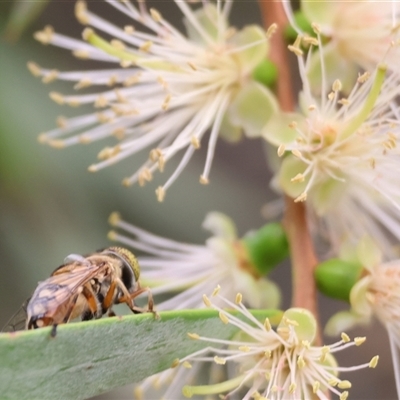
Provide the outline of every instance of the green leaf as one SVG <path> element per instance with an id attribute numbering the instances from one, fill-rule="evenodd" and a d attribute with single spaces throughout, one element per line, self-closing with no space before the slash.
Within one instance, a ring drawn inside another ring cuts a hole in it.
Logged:
<path id="1" fill-rule="evenodd" d="M 224 325 L 220 320 L 216 311 L 205 309 L 161 312 L 158 320 L 150 314 L 131 315 L 62 325 L 57 328 L 57 334 L 54 339 L 50 335 L 51 328 L 0 334 L 0 396 L 2 400 L 45 399 L 67 398 L 72 399 L 84 399 L 126 384 L 140 381 L 147 377 L 170 367 L 174 359 L 183 357 L 205 346 L 204 342 L 188 339 L 187 333 L 192 332 L 209 337 L 229 339 L 237 332 L 237 328 L 231 325 Z M 272 323 L 278 323 L 282 314 L 275 310 L 253 311 L 253 315 L 261 319 L 269 317 Z"/>

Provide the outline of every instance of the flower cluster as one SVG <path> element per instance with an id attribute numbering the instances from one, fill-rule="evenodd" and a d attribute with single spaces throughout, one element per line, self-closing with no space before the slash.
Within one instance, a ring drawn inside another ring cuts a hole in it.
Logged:
<path id="1" fill-rule="evenodd" d="M 296 308 L 289 309 L 284 314 L 276 330 L 273 329 L 268 318 L 262 323 L 250 313 L 242 303 L 242 294 L 237 294 L 234 303 L 219 295 L 219 286 L 213 293 L 231 312 L 221 308 L 204 295 L 203 298 L 206 305 L 218 311 L 223 324 L 232 324 L 240 330 L 232 340 L 224 340 L 200 336 L 195 333 L 188 334 L 191 339 L 209 343 L 211 347 L 207 347 L 180 360 L 181 365 L 193 361 L 206 361 L 222 365 L 234 364 L 234 378 L 213 385 L 197 386 L 184 386 L 183 391 L 184 396 L 219 394 L 225 398 L 235 393 L 242 393 L 242 399 L 307 399 L 312 398 L 327 399 L 327 391 L 337 395 L 342 400 L 347 399 L 351 381 L 339 379 L 339 372 L 347 372 L 362 368 L 376 368 L 378 356 L 373 357 L 369 363 L 353 367 L 338 367 L 334 354 L 349 347 L 361 345 L 366 339 L 359 337 L 351 341 L 347 334 L 343 333 L 340 341 L 328 346 L 317 346 L 313 344 L 316 335 L 317 325 L 313 316 L 307 310 Z"/>
<path id="2" fill-rule="evenodd" d="M 361 1 L 335 2 L 322 0 L 317 2 L 301 1 L 301 12 L 310 25 L 317 28 L 324 45 L 311 55 L 308 76 L 314 88 L 319 87 L 321 80 L 321 57 L 323 60 L 325 73 L 329 82 L 333 82 L 338 76 L 342 76 L 345 88 L 351 88 L 356 77 L 360 67 L 365 70 L 372 70 L 385 58 L 390 70 L 397 71 L 400 58 L 400 52 L 398 48 L 388 54 L 388 49 L 392 43 L 398 39 L 399 24 L 398 20 L 400 12 L 395 2 L 381 2 Z M 287 14 L 298 33 L 303 32 L 295 21 L 295 17 L 291 9 L 289 3 L 285 3 Z"/>
<path id="3" fill-rule="evenodd" d="M 43 77 L 44 83 L 57 79 L 75 82 L 74 89 L 97 87 L 92 94 L 76 94 L 67 96 L 54 92 L 49 95 L 56 103 L 74 106 L 91 103 L 97 111 L 68 119 L 61 116 L 58 120 L 58 128 L 41 135 L 40 141 L 56 147 L 63 147 L 79 143 L 88 143 L 111 136 L 117 139 L 118 143 L 111 147 L 106 147 L 98 154 L 99 162 L 89 167 L 89 171 L 96 171 L 128 157 L 146 148 L 150 149 L 149 159 L 139 170 L 122 182 L 127 186 L 139 181 L 140 186 L 151 180 L 155 169 L 163 171 L 166 162 L 179 152 L 184 151 L 180 164 L 164 185 L 157 189 L 158 200 L 162 201 L 166 190 L 180 174 L 202 142 L 203 136 L 210 129 L 206 162 L 199 182 L 207 184 L 218 136 L 223 136 L 230 140 L 239 140 L 243 128 L 251 136 L 260 135 L 262 126 L 277 107 L 273 95 L 262 85 L 253 80 L 252 73 L 264 59 L 268 51 L 268 36 L 273 32 L 274 27 L 267 33 L 254 24 L 238 31 L 228 25 L 228 18 L 231 2 L 227 1 L 217 7 L 210 3 L 194 12 L 184 1 L 174 1 L 183 15 L 188 37 L 183 36 L 154 9 L 147 10 L 144 2 L 139 0 L 138 7 L 127 0 L 118 2 L 107 0 L 108 4 L 127 16 L 146 30 L 142 32 L 131 25 L 120 28 L 90 12 L 83 0 L 76 3 L 76 16 L 81 23 L 88 26 L 83 32 L 83 42 L 57 33 L 49 26 L 34 35 L 39 41 L 72 50 L 73 54 L 79 58 L 96 60 L 117 64 L 117 68 L 67 72 L 44 69 L 31 62 L 28 66 L 34 75 Z M 248 99 L 255 104 L 249 115 Z M 109 42 L 104 35 L 113 37 Z"/>
<path id="4" fill-rule="evenodd" d="M 303 57 L 302 43 L 306 42 L 311 46 L 319 43 L 311 38 L 299 38 L 290 49 L 298 55 L 300 72 L 303 80 L 303 87 L 300 97 L 300 112 L 290 114 L 282 113 L 268 123 L 264 129 L 264 137 L 277 148 L 278 155 L 283 158 L 277 174 L 280 187 L 297 202 L 305 200 L 313 220 L 337 251 L 341 244 L 350 240 L 356 245 L 365 232 L 372 232 L 388 258 L 392 255 L 391 246 L 387 232 L 398 240 L 400 236 L 400 194 L 396 169 L 399 161 L 400 109 L 395 102 L 399 93 L 400 75 L 388 71 L 386 64 L 379 64 L 373 71 L 364 73 L 358 77 L 349 95 L 345 98 L 342 93 L 342 82 L 337 78 L 329 88 L 326 80 L 322 80 L 322 94 L 318 97 L 314 95 L 306 73 L 308 66 Z"/>

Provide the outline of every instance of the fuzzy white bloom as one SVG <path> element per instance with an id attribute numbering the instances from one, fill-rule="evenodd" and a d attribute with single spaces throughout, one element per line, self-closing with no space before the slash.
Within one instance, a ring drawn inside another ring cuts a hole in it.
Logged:
<path id="1" fill-rule="evenodd" d="M 174 295 L 169 299 L 157 304 L 157 310 L 183 309 L 198 308 L 203 306 L 201 299 L 202 294 L 210 292 L 219 282 L 223 288 L 223 295 L 232 296 L 239 290 L 246 295 L 247 303 L 251 308 L 275 308 L 279 306 L 280 298 L 279 290 L 275 284 L 259 274 L 249 261 L 240 241 L 238 240 L 235 227 L 232 220 L 224 214 L 216 212 L 209 212 L 202 226 L 212 232 L 213 236 L 208 239 L 205 245 L 183 243 L 160 237 L 145 231 L 122 220 L 118 213 L 113 213 L 110 218 L 110 224 L 119 230 L 109 233 L 110 238 L 136 250 L 144 252 L 150 256 L 140 256 L 141 278 L 143 284 L 150 286 L 154 295 Z M 127 235 L 118 232 L 125 231 Z"/>
<path id="2" fill-rule="evenodd" d="M 145 1 L 139 1 L 137 6 L 127 0 L 119 1 L 105 0 L 108 4 L 133 20 L 136 25 L 144 27 L 144 32 L 133 26 L 119 27 L 88 11 L 85 1 L 78 1 L 76 5 L 76 15 L 81 24 L 91 26 L 83 31 L 83 41 L 70 38 L 54 32 L 53 28 L 48 27 L 34 35 L 39 41 L 72 50 L 77 57 L 117 64 L 117 68 L 67 72 L 44 69 L 33 63 L 28 65 L 34 75 L 43 77 L 44 83 L 57 79 L 75 82 L 74 90 L 97 86 L 93 93 L 64 96 L 53 91 L 49 96 L 58 103 L 73 106 L 92 104 L 97 111 L 68 119 L 61 116 L 58 120 L 59 127 L 40 136 L 40 141 L 56 147 L 63 147 L 79 143 L 87 143 L 113 136 L 118 141 L 115 146 L 105 148 L 98 154 L 99 162 L 89 167 L 89 171 L 97 171 L 147 148 L 151 151 L 148 161 L 133 175 L 124 179 L 123 184 L 128 185 L 138 182 L 142 185 L 151 180 L 155 169 L 163 171 L 165 163 L 180 151 L 184 151 L 180 164 L 164 185 L 156 190 L 158 198 L 162 202 L 166 190 L 180 174 L 191 158 L 195 150 L 199 148 L 205 133 L 210 130 L 205 166 L 200 178 L 200 183 L 208 183 L 209 175 L 218 136 L 222 135 L 230 140 L 239 140 L 243 128 L 251 136 L 259 135 L 263 124 L 276 109 L 276 103 L 271 93 L 263 86 L 252 79 L 253 70 L 264 60 L 268 50 L 268 34 L 255 25 L 248 26 L 239 31 L 229 26 L 227 21 L 232 1 L 218 1 L 216 6 L 208 2 L 194 12 L 185 1 L 176 0 L 175 4 L 183 14 L 188 37 L 178 31 L 155 9 L 146 10 Z M 252 98 L 258 104 L 254 107 L 247 107 Z M 113 38 L 110 42 L 102 36 Z"/>
<path id="3" fill-rule="evenodd" d="M 298 56 L 303 88 L 300 97 L 300 113 L 279 115 L 265 127 L 265 138 L 278 148 L 278 155 L 283 158 L 278 174 L 278 181 L 281 188 L 296 201 L 306 201 L 307 207 L 314 220 L 336 250 L 342 243 L 349 240 L 355 243 L 367 232 L 375 237 L 388 258 L 392 255 L 392 247 L 387 235 L 388 232 L 399 241 L 400 237 L 400 178 L 397 172 L 400 168 L 400 121 L 400 110 L 395 101 L 400 92 L 400 75 L 387 71 L 386 65 L 381 64 L 373 71 L 360 75 L 347 98 L 341 96 L 342 83 L 337 79 L 329 89 L 325 80 L 322 84 L 322 94 L 319 98 L 313 95 L 306 73 L 308 57 L 304 62 L 299 38 L 291 48 Z"/>
<path id="4" fill-rule="evenodd" d="M 279 306 L 280 296 L 278 287 L 272 282 L 265 278 L 259 276 L 255 270 L 251 268 L 241 244 L 237 238 L 235 227 L 231 219 L 221 213 L 211 212 L 206 217 L 203 227 L 211 231 L 214 235 L 208 239 L 205 246 L 183 243 L 160 237 L 143 230 L 123 221 L 117 213 L 113 213 L 110 218 L 110 223 L 120 231 L 125 231 L 129 236 L 114 231 L 110 232 L 109 237 L 132 248 L 149 254 L 149 256 L 140 256 L 141 278 L 142 283 L 151 287 L 153 295 L 173 295 L 170 299 L 156 303 L 157 310 L 168 310 L 187 309 L 204 307 L 201 297 L 204 292 L 210 292 L 219 282 L 224 285 L 223 294 L 232 297 L 239 290 L 246 294 L 248 303 L 252 308 L 275 308 Z M 148 378 L 135 388 L 135 395 L 137 399 L 156 397 L 161 393 L 164 399 L 177 399 L 182 397 L 179 383 L 194 380 L 202 369 L 202 363 L 194 363 L 190 369 L 168 370 Z M 215 377 L 214 371 L 209 377 Z"/>
<path id="5" fill-rule="evenodd" d="M 342 340 L 329 346 L 313 346 L 317 328 L 315 319 L 307 310 L 296 308 L 289 309 L 284 314 L 276 330 L 272 329 L 271 324 L 268 318 L 262 324 L 242 305 L 242 295 L 237 293 L 235 304 L 219 295 L 217 290 L 212 294 L 221 302 L 235 313 L 228 312 L 218 306 L 205 295 L 203 297 L 205 304 L 219 312 L 223 324 L 231 324 L 239 328 L 239 333 L 231 340 L 222 340 L 199 336 L 195 333 L 188 334 L 191 339 L 203 341 L 212 345 L 180 360 L 183 365 L 195 361 L 207 361 L 222 365 L 232 365 L 230 372 L 230 379 L 213 385 L 195 386 L 185 386 L 183 390 L 184 396 L 220 394 L 224 398 L 241 393 L 241 399 L 309 399 L 313 398 L 326 399 L 328 390 L 342 400 L 347 398 L 351 382 L 338 377 L 339 373 L 368 367 L 373 368 L 377 365 L 378 357 L 374 357 L 369 363 L 353 367 L 339 367 L 333 355 L 352 346 L 362 344 L 366 338 L 355 338 L 353 342 L 346 334 L 342 334 Z"/>
<path id="6" fill-rule="evenodd" d="M 400 8 L 396 1 L 368 1 L 364 0 L 344 1 L 338 1 L 320 0 L 311 2 L 302 0 L 300 7 L 302 13 L 323 38 L 324 45 L 313 54 L 310 63 L 309 77 L 316 86 L 321 77 L 321 71 L 319 58 L 324 57 L 327 75 L 333 81 L 338 74 L 343 75 L 343 83 L 347 86 L 356 75 L 360 67 L 366 70 L 373 68 L 383 59 L 392 41 L 398 40 Z M 396 48 L 386 59 L 389 69 L 397 70 L 400 62 L 400 49 Z M 299 34 L 300 30 L 296 25 L 289 1 L 284 4 L 288 15 Z"/>

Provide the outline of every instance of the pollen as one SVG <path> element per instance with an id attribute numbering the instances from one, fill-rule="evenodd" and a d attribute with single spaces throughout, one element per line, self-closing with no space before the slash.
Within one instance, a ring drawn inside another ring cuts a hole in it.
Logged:
<path id="1" fill-rule="evenodd" d="M 97 108 L 103 108 L 107 106 L 109 102 L 108 101 L 106 97 L 102 95 L 99 95 L 96 99 L 94 103 L 94 107 Z"/>
<path id="2" fill-rule="evenodd" d="M 303 37 L 303 42 L 306 44 L 314 46 L 318 46 L 319 44 L 318 39 L 314 37 L 310 36 L 307 36 Z"/>
<path id="3" fill-rule="evenodd" d="M 174 368 L 178 366 L 180 364 L 180 360 L 177 358 L 175 359 L 174 359 L 172 363 L 170 368 Z"/>
<path id="4" fill-rule="evenodd" d="M 266 33 L 266 37 L 269 39 L 270 38 L 277 32 L 278 26 L 276 23 L 274 23 L 270 25 Z"/>
<path id="5" fill-rule="evenodd" d="M 65 99 L 63 95 L 57 92 L 50 92 L 49 95 L 50 98 L 55 102 L 60 105 L 66 104 L 65 103 Z"/>
<path id="6" fill-rule="evenodd" d="M 361 345 L 366 341 L 366 337 L 356 337 L 355 339 L 354 337 L 354 342 L 356 346 L 360 346 Z"/>
<path id="7" fill-rule="evenodd" d="M 193 71 L 197 71 L 197 68 L 193 62 L 190 61 L 187 63 L 189 66 Z"/>
<path id="8" fill-rule="evenodd" d="M 376 367 L 378 364 L 379 359 L 379 355 L 375 356 L 371 359 L 371 360 L 369 364 L 369 368 L 376 368 Z"/>
<path id="9" fill-rule="evenodd" d="M 138 182 L 140 186 L 144 186 L 146 182 L 148 182 L 152 180 L 153 178 L 151 171 L 147 168 L 143 168 L 139 173 Z"/>
<path id="10" fill-rule="evenodd" d="M 212 305 L 208 297 L 206 296 L 208 295 L 203 294 L 203 296 L 202 296 L 204 304 L 208 307 L 211 307 Z"/>
<path id="11" fill-rule="evenodd" d="M 100 151 L 97 156 L 99 160 L 109 159 L 115 156 L 121 151 L 120 146 L 115 146 L 113 147 L 107 147 Z"/>
<path id="12" fill-rule="evenodd" d="M 115 49 L 119 50 L 124 51 L 126 48 L 125 44 L 121 41 L 117 39 L 112 39 L 110 42 L 110 43 Z"/>
<path id="13" fill-rule="evenodd" d="M 192 145 L 196 150 L 199 149 L 200 149 L 200 142 L 198 138 L 196 136 L 192 136 L 190 140 Z"/>
<path id="14" fill-rule="evenodd" d="M 150 48 L 152 47 L 153 43 L 152 41 L 147 41 L 143 43 L 139 48 L 139 50 L 143 51 L 144 52 L 149 52 Z"/>
<path id="15" fill-rule="evenodd" d="M 82 78 L 75 86 L 74 84 L 74 89 L 76 89 L 76 90 L 84 88 L 89 87 L 92 85 L 92 81 L 91 80 L 87 78 Z"/>
<path id="16" fill-rule="evenodd" d="M 347 380 L 344 380 L 338 383 L 338 388 L 343 389 L 350 389 L 352 386 L 351 382 Z"/>
<path id="17" fill-rule="evenodd" d="M 313 384 L 313 393 L 316 394 L 320 389 L 321 384 L 320 383 L 319 381 L 315 381 Z"/>
<path id="18" fill-rule="evenodd" d="M 122 185 L 126 187 L 128 187 L 132 185 L 132 182 L 130 178 L 127 177 L 122 180 Z"/>
<path id="19" fill-rule="evenodd" d="M 162 103 L 162 108 L 164 111 L 168 109 L 171 98 L 171 96 L 169 93 L 165 98 L 163 104 Z"/>
<path id="20" fill-rule="evenodd" d="M 184 361 L 182 364 L 184 368 L 191 369 L 192 367 L 192 366 L 188 361 Z"/>
<path id="21" fill-rule="evenodd" d="M 136 74 L 127 78 L 123 81 L 123 85 L 126 87 L 132 86 L 136 84 L 141 81 L 140 80 L 141 74 Z"/>
<path id="22" fill-rule="evenodd" d="M 303 357 L 301 356 L 299 356 L 297 362 L 298 367 L 301 369 L 303 369 L 306 365 L 306 364 Z"/>
<path id="23" fill-rule="evenodd" d="M 292 152 L 292 154 L 296 157 L 301 159 L 303 157 L 301 152 L 297 149 L 293 149 Z"/>
<path id="24" fill-rule="evenodd" d="M 339 398 L 341 400 L 347 400 L 348 396 L 349 396 L 349 392 L 348 391 L 344 391 L 343 394 L 342 392 Z"/>
<path id="25" fill-rule="evenodd" d="M 68 125 L 68 121 L 65 117 L 61 116 L 59 116 L 58 118 L 57 116 L 56 122 L 57 126 L 62 129 L 65 129 Z"/>
<path id="26" fill-rule="evenodd" d="M 318 35 L 321 33 L 321 29 L 320 25 L 314 22 L 311 25 L 312 28 L 314 32 Z"/>
<path id="27" fill-rule="evenodd" d="M 60 149 L 65 147 L 65 142 L 62 140 L 48 140 L 47 142 L 51 147 Z"/>
<path id="28" fill-rule="evenodd" d="M 118 235 L 116 231 L 115 231 L 112 230 L 108 232 L 107 237 L 110 241 L 117 241 Z"/>
<path id="29" fill-rule="evenodd" d="M 299 202 L 303 202 L 307 200 L 307 194 L 308 193 L 304 192 L 301 194 L 296 198 L 294 200 L 295 203 Z"/>
<path id="30" fill-rule="evenodd" d="M 89 17 L 88 15 L 86 2 L 82 1 L 78 1 L 75 6 L 75 15 L 77 19 L 81 24 L 85 25 L 89 24 Z"/>
<path id="31" fill-rule="evenodd" d="M 209 179 L 206 177 L 202 175 L 201 174 L 199 181 L 201 184 L 205 185 L 209 184 Z"/>
<path id="32" fill-rule="evenodd" d="M 347 343 L 351 341 L 350 337 L 345 333 L 343 331 L 341 334 L 341 338 L 344 343 Z"/>
<path id="33" fill-rule="evenodd" d="M 163 172 L 164 171 L 165 163 L 166 162 L 164 156 L 161 154 L 157 162 L 158 164 L 158 168 L 160 172 Z"/>
<path id="34" fill-rule="evenodd" d="M 264 326 L 267 332 L 268 330 L 268 332 L 271 331 L 272 328 L 269 318 L 266 318 L 264 321 Z"/>
<path id="35" fill-rule="evenodd" d="M 90 55 L 90 54 L 87 50 L 77 49 L 72 51 L 73 56 L 74 56 L 79 59 L 89 59 Z"/>
<path id="36" fill-rule="evenodd" d="M 237 293 L 236 295 L 235 302 L 236 304 L 240 304 L 242 303 L 242 299 L 243 297 L 241 293 Z"/>
<path id="37" fill-rule="evenodd" d="M 357 82 L 361 84 L 366 82 L 370 77 L 370 72 L 364 72 L 364 73 L 359 75 L 357 81 Z"/>
<path id="38" fill-rule="evenodd" d="M 162 20 L 162 16 L 161 13 L 157 10 L 153 8 L 150 8 L 150 14 L 154 21 L 159 22 L 163 21 Z"/>
<path id="39" fill-rule="evenodd" d="M 133 34 L 135 32 L 135 28 L 131 25 L 126 25 L 124 28 L 124 32 L 129 35 Z"/>
<path id="40" fill-rule="evenodd" d="M 223 358 L 216 356 L 214 358 L 215 363 L 219 365 L 224 365 L 226 364 L 226 360 Z"/>
<path id="41" fill-rule="evenodd" d="M 34 38 L 43 44 L 47 45 L 47 44 L 51 43 L 53 39 L 54 31 L 53 27 L 49 25 L 48 25 L 41 31 L 39 31 L 34 34 Z"/>
<path id="42" fill-rule="evenodd" d="M 82 33 L 82 36 L 83 40 L 88 41 L 93 34 L 94 36 L 94 30 L 90 28 L 85 28 Z"/>
<path id="43" fill-rule="evenodd" d="M 305 178 L 304 174 L 298 173 L 295 177 L 291 178 L 291 182 L 304 182 Z"/>
<path id="44" fill-rule="evenodd" d="M 156 190 L 156 195 L 157 199 L 159 202 L 163 202 L 166 193 L 162 186 L 159 186 Z"/>
<path id="45" fill-rule="evenodd" d="M 45 133 L 41 133 L 38 137 L 37 139 L 39 143 L 46 143 L 48 142 L 48 138 L 46 134 Z"/>
<path id="46" fill-rule="evenodd" d="M 286 150 L 286 148 L 285 144 L 281 144 L 281 146 L 280 144 L 277 150 L 278 157 L 282 157 L 284 154 Z"/>
<path id="47" fill-rule="evenodd" d="M 28 69 L 32 74 L 33 76 L 37 77 L 41 76 L 41 69 L 39 65 L 37 63 L 33 62 L 28 62 L 27 65 Z"/>
<path id="48" fill-rule="evenodd" d="M 301 42 L 302 38 L 299 34 L 293 44 L 288 46 L 289 51 L 293 52 L 294 54 L 298 56 L 302 56 L 303 54 L 303 52 L 300 47 L 301 47 Z"/>
<path id="49" fill-rule="evenodd" d="M 220 319 L 225 325 L 229 323 L 229 319 L 228 318 L 224 312 L 220 311 L 219 313 L 219 317 Z"/>
<path id="50" fill-rule="evenodd" d="M 214 297 L 218 295 L 220 291 L 221 287 L 220 285 L 217 285 L 213 291 L 212 293 L 212 297 Z"/>
<path id="51" fill-rule="evenodd" d="M 342 90 L 342 86 L 343 86 L 340 80 L 338 79 L 336 79 L 333 84 L 332 86 L 332 90 L 335 92 L 341 91 Z"/>
<path id="52" fill-rule="evenodd" d="M 201 338 L 200 337 L 198 334 L 194 333 L 187 333 L 188 337 L 193 340 L 197 340 Z"/>

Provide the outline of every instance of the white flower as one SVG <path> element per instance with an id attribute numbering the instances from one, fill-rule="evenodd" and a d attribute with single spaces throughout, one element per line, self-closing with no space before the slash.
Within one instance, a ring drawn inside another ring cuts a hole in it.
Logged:
<path id="1" fill-rule="evenodd" d="M 263 125 L 276 108 L 275 100 L 266 88 L 252 79 L 252 72 L 264 59 L 268 51 L 267 34 L 259 27 L 252 25 L 238 31 L 228 26 L 227 19 L 232 1 L 218 2 L 217 6 L 209 3 L 194 11 L 183 1 L 174 1 L 183 15 L 188 37 L 180 33 L 154 9 L 147 10 L 144 1 L 139 1 L 137 7 L 127 0 L 119 1 L 104 0 L 146 30 L 141 31 L 130 25 L 121 28 L 99 17 L 87 10 L 86 3 L 78 0 L 75 13 L 80 22 L 91 27 L 83 31 L 84 42 L 55 33 L 50 26 L 35 35 L 39 41 L 72 50 L 77 57 L 119 64 L 117 68 L 67 72 L 43 69 L 33 63 L 29 63 L 30 70 L 46 82 L 58 79 L 75 82 L 75 90 L 95 86 L 100 88 L 91 93 L 66 96 L 53 92 L 49 96 L 58 103 L 74 106 L 91 103 L 98 111 L 68 119 L 61 117 L 58 121 L 59 127 L 40 136 L 41 141 L 56 147 L 63 147 L 79 143 L 86 143 L 112 136 L 119 141 L 115 146 L 105 148 L 97 155 L 101 161 L 89 167 L 89 171 L 95 171 L 115 163 L 146 148 L 150 149 L 149 160 L 135 173 L 122 181 L 127 186 L 137 181 L 142 185 L 152 179 L 152 174 L 157 168 L 162 171 L 166 162 L 180 151 L 184 151 L 180 164 L 165 184 L 157 189 L 157 196 L 161 202 L 166 190 L 180 174 L 194 153 L 198 149 L 207 130 L 211 130 L 205 166 L 200 181 L 207 184 L 218 136 L 222 135 L 231 140 L 238 140 L 243 129 L 251 136 L 259 135 Z M 114 38 L 109 42 L 95 32 L 92 27 Z M 257 104 L 249 108 L 249 99 Z"/>
<path id="2" fill-rule="evenodd" d="M 221 340 L 200 336 L 195 333 L 188 334 L 191 339 L 203 341 L 212 345 L 180 360 L 183 365 L 195 361 L 208 361 L 228 366 L 231 375 L 230 379 L 213 385 L 195 386 L 185 386 L 182 391 L 186 396 L 220 394 L 225 398 L 238 393 L 242 393 L 241 398 L 245 400 L 252 398 L 259 399 L 309 399 L 313 398 L 326 399 L 328 391 L 339 396 L 341 400 L 346 399 L 351 385 L 350 381 L 338 378 L 339 373 L 368 367 L 373 368 L 377 365 L 378 357 L 374 357 L 369 363 L 354 367 L 339 367 L 333 354 L 352 346 L 362 344 L 366 338 L 355 338 L 353 342 L 346 334 L 342 334 L 342 340 L 329 346 L 313 346 L 317 328 L 315 319 L 307 310 L 295 308 L 286 311 L 276 331 L 272 329 L 270 321 L 266 319 L 264 323 L 260 323 L 242 304 L 242 297 L 239 293 L 234 304 L 216 293 L 219 301 L 237 313 L 231 313 L 221 308 L 204 295 L 204 302 L 210 307 L 219 311 L 223 324 L 231 324 L 239 328 L 239 333 L 231 340 Z"/>
<path id="3" fill-rule="evenodd" d="M 181 243 L 154 235 L 123 221 L 117 213 L 113 213 L 110 218 L 111 224 L 133 236 L 133 238 L 121 234 L 114 231 L 110 232 L 110 238 L 142 252 L 150 254 L 150 256 L 140 256 L 141 278 L 142 283 L 151 287 L 153 295 L 173 295 L 170 299 L 156 303 L 157 310 L 172 310 L 204 307 L 201 297 L 204 292 L 209 292 L 219 283 L 224 285 L 224 293 L 228 296 L 232 296 L 239 290 L 246 293 L 249 305 L 253 308 L 274 308 L 278 307 L 280 300 L 279 290 L 275 284 L 265 278 L 259 276 L 246 259 L 244 250 L 237 237 L 235 227 L 231 219 L 221 213 L 213 212 L 208 214 L 202 226 L 210 231 L 215 235 L 208 239 L 205 246 Z M 158 397 L 161 392 L 164 399 L 176 399 L 181 397 L 181 387 L 179 383 L 189 381 L 196 378 L 202 367 L 201 363 L 194 363 L 190 369 L 168 370 L 153 376 L 145 380 L 135 388 L 136 399 Z"/>
<path id="4" fill-rule="evenodd" d="M 308 209 L 329 239 L 336 250 L 344 241 L 351 240 L 354 244 L 367 232 L 377 239 L 386 256 L 390 257 L 393 249 L 387 236 L 388 232 L 398 240 L 400 236 L 400 178 L 397 172 L 400 168 L 399 135 L 400 135 L 399 108 L 394 101 L 400 92 L 400 78 L 398 74 L 388 72 L 386 66 L 381 63 L 374 72 L 360 75 L 348 97 L 341 97 L 342 81 L 336 80 L 330 89 L 323 80 L 321 98 L 315 98 L 311 92 L 310 85 L 306 74 L 307 66 L 303 61 L 299 38 L 291 49 L 298 55 L 303 88 L 300 98 L 300 113 L 278 115 L 275 120 L 268 123 L 265 129 L 265 137 L 269 142 L 278 147 L 278 156 L 284 156 L 278 175 L 279 186 L 296 201 L 306 201 Z"/>
<path id="5" fill-rule="evenodd" d="M 303 0 L 300 7 L 304 15 L 323 38 L 324 46 L 314 53 L 310 62 L 309 77 L 315 84 L 321 79 L 320 57 L 324 57 L 326 68 L 326 73 L 332 83 L 338 74 L 343 75 L 343 81 L 346 86 L 355 78 L 360 67 L 366 70 L 373 68 L 385 57 L 391 42 L 398 38 L 400 10 L 395 1 L 367 1 L 363 0 L 345 1 L 337 1 L 321 0 L 312 2 Z M 400 59 L 400 49 L 395 49 L 386 59 L 389 69 L 398 70 Z M 300 29 L 296 27 L 291 10 L 289 8 L 290 3 L 286 3 L 287 14 L 300 34 Z"/>
<path id="6" fill-rule="evenodd" d="M 371 238 L 364 237 L 358 245 L 355 254 L 352 258 L 364 267 L 363 276 L 353 287 L 350 293 L 351 311 L 342 311 L 334 315 L 328 322 L 326 328 L 326 334 L 334 335 L 344 328 L 347 329 L 359 324 L 368 324 L 374 315 L 382 324 L 388 332 L 394 368 L 394 374 L 398 396 L 400 397 L 400 360 L 399 356 L 400 344 L 400 260 L 398 259 L 387 262 L 382 262 L 382 254 Z"/>
<path id="7" fill-rule="evenodd" d="M 184 309 L 197 308 L 202 307 L 201 297 L 203 293 L 208 293 L 218 284 L 224 287 L 223 292 L 226 296 L 232 296 L 238 291 L 245 293 L 249 306 L 253 308 L 278 308 L 280 297 L 279 290 L 274 283 L 259 275 L 246 258 L 246 253 L 236 235 L 236 230 L 232 220 L 223 214 L 211 211 L 206 217 L 203 226 L 215 235 L 206 240 L 206 246 L 178 242 L 152 234 L 123 221 L 117 213 L 113 213 L 109 220 L 112 225 L 128 233 L 131 237 L 112 231 L 109 236 L 113 240 L 117 241 L 132 248 L 150 254 L 140 257 L 141 277 L 143 284 L 151 286 L 153 295 L 166 294 L 175 294 L 170 299 L 157 304 L 157 310 Z"/>

